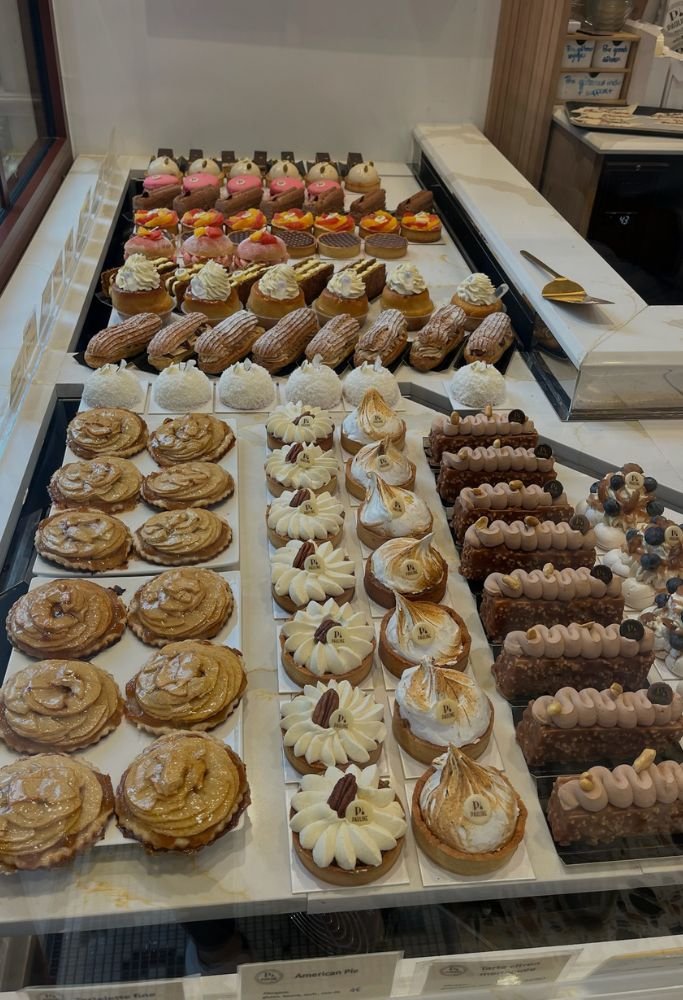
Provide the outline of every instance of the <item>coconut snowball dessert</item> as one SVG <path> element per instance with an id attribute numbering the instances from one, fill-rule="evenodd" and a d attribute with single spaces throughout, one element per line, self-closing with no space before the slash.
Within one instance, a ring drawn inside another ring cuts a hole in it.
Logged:
<path id="1" fill-rule="evenodd" d="M 295 443 L 273 451 L 267 460 L 265 465 L 267 488 L 272 496 L 279 497 L 284 490 L 308 489 L 315 494 L 325 491 L 332 494 L 336 491 L 338 466 L 334 454 L 329 450 L 324 450 L 316 444 Z"/>
<path id="2" fill-rule="evenodd" d="M 144 398 L 143 387 L 134 373 L 126 368 L 125 360 L 116 365 L 112 364 L 106 364 L 95 370 L 86 379 L 83 390 L 82 401 L 89 408 L 115 406 L 130 410 L 134 410 L 143 404 Z"/>
<path id="3" fill-rule="evenodd" d="M 387 484 L 378 473 L 369 472 L 370 483 L 366 495 L 357 515 L 357 532 L 359 540 L 371 549 L 375 549 L 388 539 L 399 537 L 421 538 L 431 532 L 433 525 L 433 517 L 429 506 L 413 492 L 405 489 Z"/>
<path id="4" fill-rule="evenodd" d="M 305 685 L 303 692 L 284 704 L 281 708 L 284 751 L 289 762 L 300 774 L 323 773 L 329 765 L 344 770 L 352 763 L 363 768 L 378 761 L 386 734 L 383 718 L 383 707 L 375 701 L 371 692 L 365 692 L 343 680 L 332 679 L 326 684 L 320 681 Z"/>
<path id="5" fill-rule="evenodd" d="M 277 449 L 285 445 L 300 444 L 316 444 L 324 450 L 331 450 L 333 442 L 334 423 L 327 412 L 316 406 L 310 406 L 298 401 L 284 404 L 273 411 L 266 424 L 268 446 L 272 449 Z"/>
<path id="6" fill-rule="evenodd" d="M 285 387 L 285 395 L 288 402 L 297 402 L 309 406 L 325 408 L 331 408 L 336 406 L 341 402 L 342 390 L 341 380 L 333 369 L 323 364 L 320 355 L 316 355 L 312 361 L 304 361 L 299 368 L 294 370 L 289 377 Z"/>
<path id="7" fill-rule="evenodd" d="M 367 617 L 349 604 L 330 598 L 323 603 L 315 600 L 297 612 L 292 619 L 284 623 L 280 635 L 281 659 L 288 676 L 300 686 L 320 680 L 326 683 L 333 679 L 347 681 L 354 686 L 361 683 L 370 674 L 375 646 L 374 626 Z"/>
<path id="8" fill-rule="evenodd" d="M 426 657 L 430 658 L 437 667 L 463 671 L 467 669 L 471 640 L 467 627 L 459 615 L 450 607 L 432 602 L 411 600 L 395 591 L 395 608 L 385 615 L 380 627 L 379 653 L 381 662 L 394 676 L 401 677 L 405 671 L 417 665 Z"/>
<path id="9" fill-rule="evenodd" d="M 308 774 L 302 778 L 300 789 L 292 798 L 290 820 L 294 849 L 299 859 L 309 872 L 322 881 L 341 886 L 351 886 L 371 883 L 387 873 L 398 861 L 403 845 L 407 826 L 402 806 L 392 787 L 382 784 L 376 764 L 361 770 L 352 764 L 345 772 L 336 767 L 328 767 L 324 774 Z"/>
<path id="10" fill-rule="evenodd" d="M 465 329 L 469 331 L 475 330 L 484 318 L 493 313 L 502 311 L 503 306 L 489 277 L 482 273 L 473 273 L 459 284 L 450 302 L 462 308 L 466 316 Z"/>
<path id="11" fill-rule="evenodd" d="M 163 409 L 173 412 L 183 412 L 196 409 L 211 401 L 213 391 L 211 382 L 207 375 L 197 369 L 195 360 L 193 360 L 170 365 L 161 372 L 154 383 L 153 392 L 154 402 Z"/>
<path id="12" fill-rule="evenodd" d="M 416 466 L 387 437 L 379 441 L 366 445 L 345 463 L 345 485 L 351 495 L 363 501 L 371 484 L 371 474 L 377 474 L 386 484 L 412 491 L 415 484 Z"/>
<path id="13" fill-rule="evenodd" d="M 340 544 L 342 538 L 345 515 L 343 504 L 327 492 L 321 492 L 317 496 L 310 490 L 306 488 L 294 491 L 285 491 L 268 505 L 266 512 L 266 519 L 269 541 L 276 547 L 280 547 L 292 539 L 322 541 L 330 541 L 334 547 Z"/>
<path id="14" fill-rule="evenodd" d="M 488 698 L 473 679 L 459 671 L 436 666 L 432 658 L 424 657 L 419 664 L 404 671 L 397 687 L 391 728 L 398 743 L 413 759 L 429 764 L 453 745 L 473 759 L 478 758 L 487 748 L 493 728 L 493 708 Z"/>
<path id="15" fill-rule="evenodd" d="M 389 407 L 394 407 L 399 403 L 401 395 L 397 380 L 390 370 L 381 364 L 381 360 L 377 358 L 373 363 L 365 362 L 350 371 L 343 380 L 343 392 L 344 398 L 351 406 L 358 406 L 366 393 L 370 389 L 375 389 Z"/>
<path id="16" fill-rule="evenodd" d="M 315 543 L 309 540 L 305 541 L 292 540 L 271 555 L 271 572 L 272 594 L 277 604 L 291 614 L 312 602 L 326 602 L 331 596 L 341 604 L 351 601 L 355 590 L 355 567 L 353 562 L 343 550 L 334 548 L 331 542 Z"/>
<path id="17" fill-rule="evenodd" d="M 250 360 L 246 359 L 231 366 L 224 371 L 219 379 L 218 390 L 219 399 L 226 407 L 242 410 L 259 410 L 268 409 L 275 399 L 275 385 L 270 374 L 266 369 Z"/>
<path id="18" fill-rule="evenodd" d="M 626 532 L 631 528 L 640 529 L 646 526 L 650 520 L 663 514 L 665 506 L 656 498 L 657 482 L 654 478 L 645 476 L 641 467 L 634 463 L 628 463 L 615 472 L 606 474 L 601 481 L 592 483 L 588 497 L 577 505 L 576 512 L 586 516 L 594 530 L 597 547 L 604 551 L 622 547 L 626 540 Z"/>
<path id="19" fill-rule="evenodd" d="M 670 578 L 683 576 L 683 528 L 663 517 L 659 517 L 642 530 L 628 529 L 623 547 L 607 552 L 603 561 L 615 575 L 623 579 L 622 591 L 626 606 L 631 609 L 641 611 L 655 603 L 656 595 L 665 592 L 667 582 Z"/>
<path id="20" fill-rule="evenodd" d="M 503 772 L 476 762 L 452 744 L 445 754 L 435 760 L 415 786 L 412 802 L 412 827 L 418 846 L 436 864 L 453 873 L 464 875 L 482 875 L 496 870 L 512 858 L 523 839 L 527 813 L 525 806 Z"/>
<path id="21" fill-rule="evenodd" d="M 478 360 L 456 370 L 451 380 L 450 386 L 451 396 L 465 406 L 481 410 L 488 405 L 492 406 L 501 404 L 505 398 L 506 389 L 504 375 L 493 365 Z"/>
<path id="22" fill-rule="evenodd" d="M 406 424 L 384 401 L 376 389 L 368 389 L 357 407 L 343 419 L 341 431 L 341 443 L 344 450 L 351 454 L 355 454 L 365 445 L 387 438 L 399 448 L 403 448 L 405 442 Z"/>

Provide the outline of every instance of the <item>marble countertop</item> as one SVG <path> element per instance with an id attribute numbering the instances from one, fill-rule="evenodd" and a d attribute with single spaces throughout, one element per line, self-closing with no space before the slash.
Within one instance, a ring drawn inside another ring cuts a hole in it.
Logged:
<path id="1" fill-rule="evenodd" d="M 576 368 L 603 364 L 648 367 L 665 374 L 674 371 L 683 381 L 683 307 L 649 306 L 472 124 L 428 124 L 415 127 L 414 136 L 445 182 L 472 217 L 490 249 L 513 282 L 548 326 Z M 540 291 L 549 277 L 519 255 L 524 248 L 553 266 L 555 270 L 580 282 L 592 295 L 614 301 L 614 305 L 573 308 L 544 300 Z"/>
<path id="2" fill-rule="evenodd" d="M 622 132 L 594 131 L 573 126 L 568 120 L 563 106 L 559 106 L 554 109 L 553 121 L 576 137 L 586 145 L 595 151 L 602 154 L 631 156 L 652 155 L 683 155 L 683 138 L 640 134 L 630 134 Z"/>
<path id="3" fill-rule="evenodd" d="M 538 806 L 532 804 L 528 841 L 537 879 L 529 883 L 488 883 L 422 889 L 413 841 L 406 846 L 410 885 L 374 887 L 370 893 L 339 890 L 292 896 L 286 855 L 288 836 L 282 790 L 273 791 L 272 773 L 281 769 L 279 742 L 262 740 L 262 734 L 277 729 L 278 698 L 273 668 L 275 654 L 273 630 L 262 625 L 271 615 L 267 576 L 268 565 L 262 507 L 246 500 L 263 494 L 263 415 L 238 416 L 242 530 L 254 543 L 243 547 L 242 581 L 244 642 L 250 689 L 245 711 L 245 755 L 254 797 L 249 822 L 221 849 L 220 843 L 197 857 L 147 857 L 137 845 L 92 851 L 67 870 L 22 874 L 0 883 L 0 925 L 5 933 L 224 916 L 239 911 L 249 913 L 295 910 L 336 910 L 378 905 L 414 905 L 450 898 L 482 898 L 509 893 L 553 893 L 668 881 L 672 864 L 613 864 L 568 871 L 558 861 Z M 120 158 L 95 226 L 34 373 L 0 463 L 5 498 L 0 519 L 6 542 L 13 513 L 19 505 L 56 394 L 71 384 L 79 388 L 84 372 L 64 356 L 129 170 L 144 164 L 144 158 Z M 515 356 L 508 370 L 506 405 L 523 407 L 548 437 L 617 464 L 630 460 L 639 461 L 650 474 L 683 490 L 683 456 L 674 442 L 680 442 L 680 422 L 561 423 L 520 358 Z M 16 272 L 7 296 L 0 299 L 0 322 L 10 314 L 20 330 L 42 290 L 41 276 L 52 267 L 46 239 L 56 246 L 74 222 L 86 187 L 94 181 L 99 164 L 79 158 L 53 206 L 53 221 L 33 258 L 33 245 Z M 532 782 L 515 746 L 507 705 L 490 691 L 502 723 L 496 733 L 499 748 L 525 801 L 536 802 Z M 485 679 L 490 655 L 469 589 L 461 586 L 458 605 L 473 633 L 475 670 Z M 410 429 L 422 434 L 428 429 L 432 413 L 408 399 L 405 414 Z M 444 392 L 444 375 L 424 375 L 402 368 L 397 377 Z M 481 133 L 463 125 L 464 142 L 475 147 L 474 159 L 486 163 Z M 468 186 L 483 195 L 485 185 L 475 184 L 476 163 L 470 158 Z M 492 202 L 503 192 L 504 183 L 493 178 L 490 189 Z M 494 233 L 492 219 L 481 216 L 484 235 Z M 409 180 L 409 172 L 397 169 L 396 177 Z M 545 211 L 539 206 L 538 230 Z M 439 129 L 429 142 L 439 143 Z M 514 184 L 507 194 L 515 202 Z"/>

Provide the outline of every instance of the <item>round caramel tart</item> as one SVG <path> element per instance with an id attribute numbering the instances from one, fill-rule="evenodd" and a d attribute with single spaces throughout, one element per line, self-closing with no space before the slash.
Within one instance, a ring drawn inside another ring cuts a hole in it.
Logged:
<path id="1" fill-rule="evenodd" d="M 50 659 L 30 664 L 7 677 L 0 693 L 0 736 L 13 750 L 31 754 L 49 751 L 70 752 L 92 745 L 117 727 L 122 719 L 122 700 L 116 683 L 109 673 L 88 662 L 73 660 Z"/>
<path id="2" fill-rule="evenodd" d="M 181 416 L 166 418 L 150 435 L 148 446 L 149 453 L 159 466 L 166 467 L 181 463 L 199 461 L 216 462 L 235 445 L 235 436 L 230 425 L 209 413 L 189 413 Z"/>
<path id="3" fill-rule="evenodd" d="M 236 826 L 240 817 L 250 803 L 250 792 L 244 763 L 230 747 L 205 733 L 181 731 L 159 737 L 135 758 L 123 774 L 116 792 L 116 821 L 124 836 L 140 841 L 150 853 L 172 851 L 193 853 L 207 846 Z"/>
<path id="4" fill-rule="evenodd" d="M 292 797 L 289 821 L 294 849 L 300 861 L 309 872 L 322 881 L 339 886 L 363 885 L 376 881 L 393 868 L 400 856 L 407 827 L 403 806 L 392 788 L 380 781 L 377 766 L 373 765 L 360 769 L 352 764 L 344 772 L 336 767 L 328 767 L 323 774 L 308 774 L 303 777 L 298 791 Z"/>
<path id="5" fill-rule="evenodd" d="M 145 476 L 142 482 L 141 493 L 143 500 L 152 506 L 165 510 L 177 510 L 189 507 L 204 508 L 212 506 L 232 496 L 235 488 L 233 477 L 217 463 L 208 461 L 191 461 L 186 463 L 170 466 Z"/>
<path id="6" fill-rule="evenodd" d="M 418 846 L 437 865 L 455 874 L 476 876 L 496 871 L 512 858 L 523 840 L 527 814 L 526 807 L 502 771 L 474 761 L 452 745 L 416 782 L 412 800 L 412 828 Z"/>
<path id="7" fill-rule="evenodd" d="M 86 510 L 72 509 L 58 512 L 40 522 L 35 533 L 34 542 L 37 552 L 46 560 L 75 571 L 102 572 L 126 566 L 132 546 L 132 537 L 126 525 L 116 517 L 98 510 Z"/>
<path id="8" fill-rule="evenodd" d="M 116 588 L 108 589 L 88 580 L 65 577 L 49 581 L 36 587 L 18 599 L 11 608 L 6 621 L 7 635 L 13 646 L 30 656 L 40 659 L 48 657 L 85 659 L 117 642 L 124 632 L 126 623 L 126 610 Z"/>
<path id="9" fill-rule="evenodd" d="M 365 393 L 359 405 L 343 419 L 341 430 L 341 445 L 347 453 L 354 455 L 365 445 L 387 439 L 401 450 L 405 446 L 406 424 L 386 403 L 376 388 L 370 388 Z"/>
<path id="10" fill-rule="evenodd" d="M 493 727 L 493 709 L 489 699 L 472 678 L 459 671 L 435 666 L 433 659 L 425 658 L 416 666 L 405 671 L 397 688 L 391 728 L 399 745 L 414 759 L 427 764 L 445 752 L 449 745 L 454 745 L 475 760 L 487 749 Z"/>
<path id="11" fill-rule="evenodd" d="M 333 598 L 321 603 L 312 601 L 281 626 L 280 637 L 281 657 L 284 668 L 290 678 L 300 686 L 320 681 L 324 683 L 344 679 L 354 686 L 362 683 L 371 671 L 375 644 L 374 626 L 366 616 L 347 603 L 339 605 Z"/>
<path id="12" fill-rule="evenodd" d="M 158 564 L 173 566 L 194 564 L 211 560 L 228 547 L 232 539 L 232 530 L 227 522 L 212 512 L 202 508 L 188 508 L 179 510 L 162 511 L 149 517 L 134 533 L 135 549 L 140 558 Z"/>
<path id="13" fill-rule="evenodd" d="M 265 464 L 266 480 L 269 493 L 277 498 L 286 490 L 308 489 L 315 494 L 323 492 L 334 494 L 337 488 L 337 476 L 338 468 L 337 461 L 333 453 L 322 450 L 318 444 L 298 444 L 286 445 L 271 454 Z"/>
<path id="14" fill-rule="evenodd" d="M 148 431 L 144 420 L 135 412 L 117 407 L 97 407 L 77 414 L 69 424 L 67 430 L 67 445 L 79 458 L 92 459 L 102 456 L 124 458 L 134 455 L 141 451 L 147 443 Z"/>
<path id="15" fill-rule="evenodd" d="M 422 538 L 431 533 L 433 525 L 433 516 L 428 504 L 410 490 L 387 484 L 378 473 L 369 472 L 370 483 L 363 502 L 357 512 L 357 534 L 360 541 L 371 549 L 377 549 L 386 539 L 399 537 Z"/>
<path id="16" fill-rule="evenodd" d="M 43 753 L 19 760 L 0 768 L 0 872 L 10 874 L 18 871 L 54 868 L 68 863 L 103 837 L 109 819 L 113 812 L 114 796 L 110 778 L 98 771 L 84 759 L 57 753 Z"/>
<path id="17" fill-rule="evenodd" d="M 87 508 L 91 510 L 100 510 L 110 514 L 120 511 L 132 509 L 138 502 L 142 480 L 142 475 L 133 463 L 126 459 L 105 455 L 94 459 L 70 463 L 55 471 L 48 486 L 48 493 L 57 508 Z"/>
<path id="18" fill-rule="evenodd" d="M 206 641 L 187 640 L 167 644 L 149 658 L 138 673 L 126 685 L 125 713 L 128 719 L 139 728 L 156 735 L 182 730 L 205 731 L 214 728 L 223 722 L 233 713 L 244 694 L 247 684 L 242 655 L 238 650 Z"/>
<path id="19" fill-rule="evenodd" d="M 455 670 L 466 671 L 471 645 L 470 634 L 462 618 L 450 607 L 430 602 L 410 600 L 398 592 L 394 592 L 395 608 L 387 612 L 380 625 L 379 652 L 380 660 L 389 672 L 400 678 L 404 671 L 415 666 L 425 657 L 431 657 L 437 666 Z"/>
<path id="20" fill-rule="evenodd" d="M 280 449 L 283 445 L 304 444 L 316 444 L 324 451 L 332 450 L 333 444 L 334 423 L 327 412 L 319 407 L 306 405 L 301 402 L 291 402 L 278 407 L 270 416 L 266 424 L 267 442 L 270 449 Z"/>
<path id="21" fill-rule="evenodd" d="M 352 458 L 347 459 L 345 465 L 345 483 L 348 493 L 361 500 L 365 500 L 366 493 L 371 484 L 370 473 L 376 473 L 388 485 L 413 491 L 415 485 L 416 467 L 388 437 L 361 447 Z"/>
<path id="22" fill-rule="evenodd" d="M 273 598 L 280 607 L 292 614 L 299 608 L 305 607 L 312 601 L 324 602 L 332 597 L 340 604 L 350 601 L 355 591 L 355 565 L 344 551 L 337 549 L 329 542 L 315 543 L 311 541 L 292 540 L 271 555 L 271 578 Z"/>
<path id="23" fill-rule="evenodd" d="M 234 606 L 234 598 L 230 586 L 223 577 L 209 569 L 193 567 L 185 567 L 162 572 L 145 583 L 135 592 L 130 605 L 128 623 L 133 632 L 147 645 L 164 646 L 167 642 L 188 639 L 210 639 L 217 635 L 230 619 Z"/>
<path id="24" fill-rule="evenodd" d="M 343 504 L 326 492 L 321 492 L 316 496 L 309 488 L 295 491 L 286 491 L 268 505 L 266 512 L 266 519 L 268 538 L 272 545 L 279 548 L 292 540 L 328 541 L 336 548 L 342 540 L 345 515 Z"/>
<path id="25" fill-rule="evenodd" d="M 389 539 L 377 548 L 366 562 L 364 577 L 364 584 L 367 595 L 377 603 L 386 608 L 394 608 L 396 592 L 414 601 L 425 601 L 438 604 L 443 598 L 447 587 L 448 573 L 447 564 L 433 543 L 433 536 L 429 534 L 422 539 L 406 538 Z"/>
<path id="26" fill-rule="evenodd" d="M 328 766 L 335 766 L 344 771 L 351 763 L 364 767 L 378 762 L 386 732 L 383 719 L 383 707 L 375 701 L 371 693 L 352 686 L 347 680 L 331 680 L 326 684 L 320 681 L 315 684 L 306 685 L 302 694 L 283 704 L 281 724 L 285 756 L 300 774 L 323 773 Z"/>

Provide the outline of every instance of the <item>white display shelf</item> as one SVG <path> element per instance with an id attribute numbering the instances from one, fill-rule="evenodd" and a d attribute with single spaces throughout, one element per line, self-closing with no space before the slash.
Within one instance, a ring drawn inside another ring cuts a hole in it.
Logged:
<path id="1" fill-rule="evenodd" d="M 240 444 L 240 500 L 242 636 L 249 687 L 243 715 L 243 742 L 252 798 L 245 827 L 231 835 L 228 851 L 219 842 L 195 857 L 171 856 L 149 858 L 136 845 L 119 847 L 116 851 L 90 851 L 69 868 L 5 878 L 0 885 L 0 930 L 7 933 L 211 918 L 239 913 L 273 913 L 306 908 L 311 912 L 395 905 L 416 905 L 453 900 L 576 892 L 669 882 L 672 862 L 597 864 L 568 869 L 559 861 L 543 818 L 531 778 L 515 741 L 510 710 L 490 683 L 491 652 L 480 625 L 470 588 L 455 573 L 451 578 L 456 610 L 464 618 L 472 636 L 471 669 L 491 699 L 496 716 L 495 741 L 509 777 L 530 810 L 525 843 L 536 878 L 530 881 L 468 881 L 425 886 L 412 833 L 407 834 L 404 855 L 408 883 L 376 886 L 366 892 L 338 889 L 292 894 L 288 861 L 290 849 L 283 789 L 281 741 L 278 722 L 280 701 L 266 531 L 264 525 L 264 415 L 239 413 L 234 416 Z M 520 359 L 514 358 L 507 375 L 508 404 L 521 407 L 535 420 L 542 436 L 611 462 L 639 461 L 649 474 L 679 489 L 683 488 L 683 460 L 675 445 L 681 429 L 676 421 L 646 426 L 634 422 L 561 424 Z M 83 300 L 75 286 L 69 293 L 0 463 L 6 498 L 0 518 L 0 528 L 13 523 L 58 391 L 79 389 L 86 372 L 63 355 Z M 82 276 L 87 287 L 129 169 L 144 167 L 144 158 L 120 158 L 114 187 L 86 248 Z M 456 251 L 447 246 L 430 248 L 448 259 L 433 262 L 444 274 L 444 285 L 435 285 L 437 305 L 446 300 L 467 270 Z M 407 398 L 404 416 L 416 440 L 428 431 L 433 413 Z M 442 392 L 443 374 L 422 375 L 404 367 L 397 374 L 399 381 L 412 382 Z M 392 774 L 402 774 L 398 746 L 388 737 L 385 751 Z M 379 666 L 374 671 L 376 697 L 387 698 Z M 345 530 L 353 557 L 360 560 L 361 552 L 349 525 Z M 31 271 L 18 272 L 23 289 L 31 290 Z M 66 191 L 76 217 L 83 198 Z M 572 501 L 578 500 L 578 484 L 565 483 Z M 495 184 L 482 182 L 481 189 L 487 195 Z"/>

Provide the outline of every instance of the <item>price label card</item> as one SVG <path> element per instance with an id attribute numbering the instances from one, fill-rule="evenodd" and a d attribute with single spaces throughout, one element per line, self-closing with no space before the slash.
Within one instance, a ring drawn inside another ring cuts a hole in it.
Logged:
<path id="1" fill-rule="evenodd" d="M 251 964 L 239 966 L 240 985 L 239 1000 L 297 1000 L 333 997 L 337 1000 L 378 1000 L 390 997 L 397 963 L 401 956 L 401 952 L 325 958 L 299 961 Z"/>
<path id="2" fill-rule="evenodd" d="M 64 256 L 62 250 L 59 254 L 52 272 L 52 288 L 53 298 L 55 301 L 60 297 L 62 289 L 64 277 Z"/>
<path id="3" fill-rule="evenodd" d="M 675 973 L 680 976 L 681 965 L 683 961 L 683 947 L 650 951 L 632 952 L 611 956 L 593 969 L 587 979 L 603 976 L 618 977 L 651 976 L 656 974 L 669 973 Z"/>
<path id="4" fill-rule="evenodd" d="M 556 981 L 558 977 L 574 953 L 568 951 L 524 958 L 506 958 L 474 959 L 436 960 L 425 964 L 427 971 L 420 996 L 439 993 L 455 996 L 460 990 L 481 988 L 510 987 Z"/>
<path id="5" fill-rule="evenodd" d="M 176 980 L 174 981 L 154 981 L 138 983 L 99 985 L 79 987 L 35 988 L 27 988 L 20 995 L 33 1000 L 185 1000 L 186 995 L 185 988 L 186 981 Z"/>
<path id="6" fill-rule="evenodd" d="M 69 233 L 65 242 L 63 253 L 64 255 L 64 267 L 65 275 L 69 276 L 72 272 L 75 261 L 75 237 L 73 228 Z"/>
<path id="7" fill-rule="evenodd" d="M 53 295 L 52 276 L 50 276 L 44 288 L 41 298 L 40 314 L 38 327 L 40 340 L 44 340 L 48 327 L 49 327 L 53 304 Z"/>
<path id="8" fill-rule="evenodd" d="M 31 356 L 36 345 L 38 336 L 38 329 L 36 315 L 33 311 L 24 328 L 22 340 L 27 359 Z"/>

